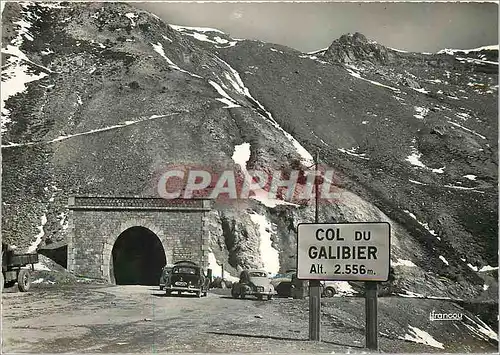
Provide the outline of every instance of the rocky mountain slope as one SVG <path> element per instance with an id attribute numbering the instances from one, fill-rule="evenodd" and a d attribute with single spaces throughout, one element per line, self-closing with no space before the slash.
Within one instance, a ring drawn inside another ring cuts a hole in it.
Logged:
<path id="1" fill-rule="evenodd" d="M 78 194 L 135 195 L 156 196 L 156 176 L 170 164 L 191 164 L 246 169 L 309 169 L 315 150 L 321 150 L 321 164 L 336 170 L 335 182 L 342 194 L 339 201 L 321 204 L 320 219 L 325 222 L 388 221 L 392 226 L 392 256 L 396 279 L 394 292 L 466 299 L 497 299 L 498 204 L 497 199 L 497 139 L 498 50 L 448 51 L 433 54 L 407 53 L 378 44 L 357 33 L 343 36 L 321 51 L 305 54 L 283 46 L 248 40 L 237 40 L 217 30 L 169 25 L 148 12 L 121 3 L 8 3 L 3 10 L 2 67 L 2 238 L 22 249 L 64 242 L 67 225 L 67 196 Z M 309 202 L 299 206 L 277 205 L 257 198 L 238 208 L 220 207 L 211 214 L 212 261 L 219 260 L 233 275 L 240 267 L 263 266 L 274 272 L 295 266 L 295 228 L 299 222 L 314 221 L 314 210 Z"/>

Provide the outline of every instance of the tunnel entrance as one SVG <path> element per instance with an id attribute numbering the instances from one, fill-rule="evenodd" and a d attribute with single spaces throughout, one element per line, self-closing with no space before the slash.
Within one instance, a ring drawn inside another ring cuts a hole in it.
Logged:
<path id="1" fill-rule="evenodd" d="M 144 227 L 135 226 L 128 229 L 121 233 L 114 245 L 112 251 L 112 268 L 111 273 L 117 285 L 158 285 L 162 270 L 166 263 L 165 251 L 159 238 L 150 230 Z"/>

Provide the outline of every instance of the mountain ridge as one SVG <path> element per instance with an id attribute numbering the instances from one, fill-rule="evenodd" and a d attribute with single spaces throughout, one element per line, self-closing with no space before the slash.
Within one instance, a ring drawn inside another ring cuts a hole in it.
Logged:
<path id="1" fill-rule="evenodd" d="M 320 149 L 322 162 L 336 171 L 344 197 L 339 203 L 322 206 L 321 218 L 327 222 L 387 220 L 394 226 L 394 263 L 410 259 L 415 266 L 397 265 L 401 290 L 448 296 L 479 297 L 485 284 L 497 287 L 493 276 L 498 271 L 478 272 L 487 265 L 497 265 L 497 118 L 498 71 L 487 63 L 462 61 L 447 53 L 434 56 L 393 53 L 394 62 L 371 60 L 368 50 L 344 63 L 338 57 L 307 54 L 278 45 L 249 40 L 236 40 L 218 32 L 168 25 L 156 17 L 126 4 L 59 4 L 60 8 L 34 4 L 7 4 L 3 16 L 8 18 L 3 40 L 17 48 L 30 62 L 1 50 L 10 62 L 4 69 L 30 67 L 22 72 L 46 73 L 44 77 L 26 84 L 27 89 L 7 99 L 5 106 L 10 112 L 2 138 L 4 175 L 2 179 L 3 201 L 2 238 L 22 248 L 62 242 L 66 235 L 67 197 L 72 194 L 155 195 L 154 175 L 170 164 L 195 164 L 232 167 L 239 165 L 232 157 L 238 145 L 249 143 L 250 156 L 245 167 L 268 171 L 307 167 L 313 151 Z M 222 209 L 211 214 L 213 253 L 233 274 L 243 267 L 261 267 L 264 261 L 258 247 L 261 234 L 248 209 L 232 211 Z M 279 251 L 279 268 L 293 267 L 294 227 L 302 221 L 313 221 L 312 205 L 267 207 L 258 201 L 249 201 L 251 209 L 280 228 L 272 229 L 272 246 Z M 405 276 L 411 273 L 429 281 L 429 285 Z M 15 24 L 21 18 L 32 27 Z M 11 40 L 21 37 L 23 42 L 15 46 Z"/>

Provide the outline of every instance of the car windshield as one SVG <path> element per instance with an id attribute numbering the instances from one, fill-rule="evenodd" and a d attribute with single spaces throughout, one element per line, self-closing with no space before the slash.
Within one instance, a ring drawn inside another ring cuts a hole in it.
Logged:
<path id="1" fill-rule="evenodd" d="M 191 267 L 178 267 L 173 269 L 172 273 L 176 274 L 180 273 L 185 274 L 196 274 L 196 269 Z"/>
<path id="2" fill-rule="evenodd" d="M 267 274 L 264 272 L 250 272 L 249 275 L 251 277 L 267 277 Z"/>

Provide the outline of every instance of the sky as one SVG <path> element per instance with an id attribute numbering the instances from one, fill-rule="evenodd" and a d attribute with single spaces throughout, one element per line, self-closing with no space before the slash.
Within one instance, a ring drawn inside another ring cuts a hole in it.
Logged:
<path id="1" fill-rule="evenodd" d="M 419 52 L 435 52 L 443 48 L 468 49 L 498 43 L 498 5 L 494 3 L 467 3 L 463 2 L 433 3 L 425 2 L 383 3 L 287 2 L 248 2 L 211 3 L 175 2 L 140 2 L 133 5 L 152 12 L 169 23 L 179 25 L 217 28 L 235 38 L 256 39 L 263 41 L 285 45 L 304 52 L 308 52 L 327 47 L 342 34 L 360 32 L 368 38 L 386 46 L 403 50 Z"/>

